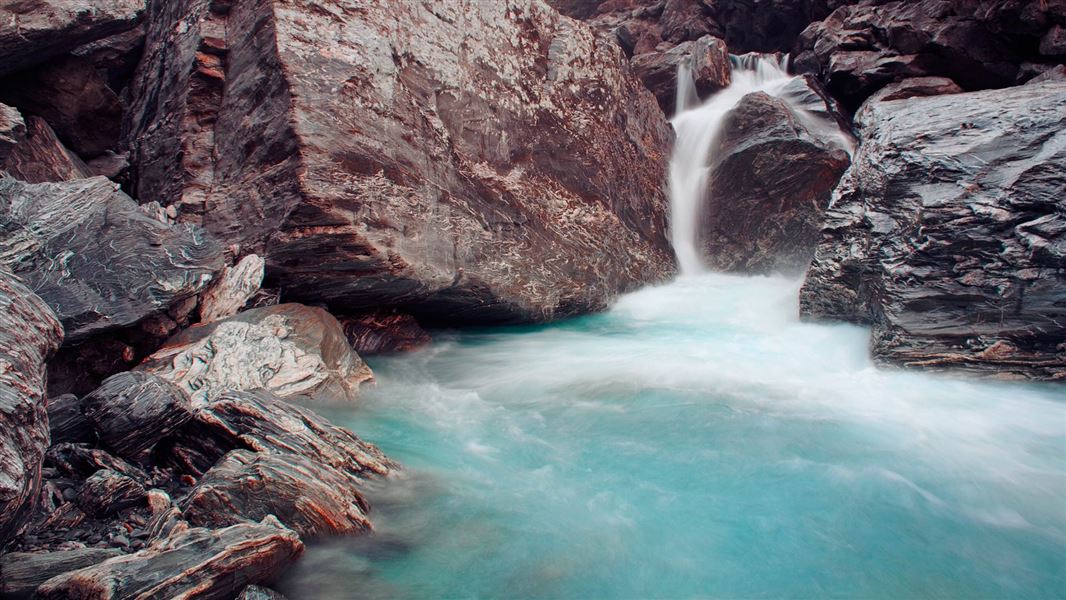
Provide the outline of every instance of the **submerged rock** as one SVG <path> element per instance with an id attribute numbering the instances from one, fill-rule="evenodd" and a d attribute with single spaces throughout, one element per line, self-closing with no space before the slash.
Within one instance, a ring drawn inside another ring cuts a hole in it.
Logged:
<path id="1" fill-rule="evenodd" d="M 1066 83 L 1050 82 L 995 91 L 873 102 L 858 114 L 863 140 L 854 163 L 836 191 L 816 255 L 800 295 L 803 315 L 873 324 L 873 353 L 878 361 L 927 368 L 951 368 L 996 375 L 1052 379 L 1066 378 L 1066 308 L 1061 301 L 1066 284 L 1066 220 L 1064 213 L 1062 164 L 1066 164 Z"/>
<path id="2" fill-rule="evenodd" d="M 49 438 L 45 396 L 45 360 L 58 348 L 63 336 L 63 330 L 51 309 L 18 279 L 0 270 L 0 549 L 4 546 L 30 518 L 38 501 L 42 462 Z"/>
<path id="3" fill-rule="evenodd" d="M 38 588 L 37 597 L 41 600 L 66 600 L 72 598 L 115 600 L 130 598 L 195 598 L 199 600 L 227 600 L 234 597 L 247 585 L 272 581 L 302 553 L 303 545 L 296 533 L 284 527 L 274 517 L 268 517 L 256 524 L 240 524 L 218 530 L 195 528 L 179 532 L 167 539 L 131 555 L 109 559 L 101 563 L 52 578 Z"/>
<path id="4" fill-rule="evenodd" d="M 433 4 L 343 0 L 328 7 L 310 1 L 241 3 L 213 12 L 211 0 L 152 1 L 145 59 L 134 82 L 129 124 L 133 178 L 138 195 L 176 206 L 181 219 L 199 222 L 225 242 L 265 257 L 271 285 L 283 287 L 286 299 L 324 302 L 339 313 L 396 304 L 415 316 L 441 321 L 538 321 L 602 308 L 617 293 L 668 277 L 675 269 L 666 230 L 665 170 L 671 130 L 648 92 L 630 74 L 617 47 L 600 43 L 585 25 L 561 16 L 539 0 Z"/>
<path id="5" fill-rule="evenodd" d="M 31 116 L 26 119 L 27 130 L 25 138 L 12 149 L 6 159 L 0 164 L 0 168 L 16 179 L 29 183 L 58 182 L 90 177 L 92 173 L 90 167 L 80 158 L 65 147 L 45 121 L 39 117 Z"/>
<path id="6" fill-rule="evenodd" d="M 198 228 L 188 225 L 168 225 L 155 220 L 103 176 L 74 181 L 31 185 L 5 178 L 0 180 L 0 267 L 10 269 L 25 280 L 58 314 L 65 329 L 67 343 L 80 342 L 96 333 L 132 325 L 162 312 L 202 290 L 222 267 L 221 248 Z"/>
<path id="7" fill-rule="evenodd" d="M 201 404 L 222 391 L 264 388 L 284 397 L 300 395 L 323 401 L 352 401 L 357 397 L 360 384 L 372 379 L 372 373 L 359 356 L 352 351 L 337 320 L 323 309 L 291 303 L 245 311 L 221 321 L 189 328 L 168 340 L 164 346 L 137 368 L 172 381 L 188 393 L 195 403 Z"/>

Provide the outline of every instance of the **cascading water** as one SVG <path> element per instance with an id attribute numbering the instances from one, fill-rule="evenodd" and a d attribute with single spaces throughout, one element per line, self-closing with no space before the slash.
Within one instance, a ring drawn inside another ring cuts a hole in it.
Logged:
<path id="1" fill-rule="evenodd" d="M 855 326 L 801 323 L 796 317 L 798 281 L 704 273 L 625 296 L 608 312 L 550 325 L 438 334 L 433 347 L 415 354 L 371 360 L 379 381 L 356 410 L 336 409 L 326 415 L 371 440 L 408 468 L 397 480 L 369 484 L 375 535 L 315 544 L 279 588 L 290 597 L 308 600 L 358 598 L 598 598 L 679 597 L 768 598 L 1060 597 L 1066 586 L 1066 410 L 1060 388 L 1046 385 L 993 383 L 876 369 L 868 359 L 868 331 Z M 688 187 L 675 189 L 675 235 L 687 274 L 699 270 L 693 226 L 703 171 L 722 114 L 749 90 L 779 91 L 789 80 L 779 65 L 764 62 L 736 73 L 734 86 L 674 119 L 679 135 L 670 180 Z"/>

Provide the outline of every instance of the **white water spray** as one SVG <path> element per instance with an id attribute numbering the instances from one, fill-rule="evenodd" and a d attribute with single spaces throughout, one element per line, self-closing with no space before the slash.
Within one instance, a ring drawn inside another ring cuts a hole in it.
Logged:
<path id="1" fill-rule="evenodd" d="M 704 271 L 697 233 L 701 208 L 706 200 L 708 176 L 725 118 L 744 96 L 756 92 L 763 92 L 786 102 L 804 126 L 851 152 L 851 140 L 835 123 L 814 114 L 810 107 L 804 105 L 801 98 L 788 94 L 789 83 L 797 78 L 787 73 L 787 55 L 751 55 L 733 57 L 732 84 L 710 97 L 699 106 L 690 70 L 683 62 L 678 68 L 677 110 L 671 122 L 676 132 L 676 140 L 669 173 L 671 211 L 671 238 L 682 274 L 689 275 Z"/>

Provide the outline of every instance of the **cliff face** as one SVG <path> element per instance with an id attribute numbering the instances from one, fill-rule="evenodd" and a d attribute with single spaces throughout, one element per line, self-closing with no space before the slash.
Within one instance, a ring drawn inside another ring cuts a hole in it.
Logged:
<path id="1" fill-rule="evenodd" d="M 672 136 L 654 100 L 628 72 L 618 47 L 596 39 L 589 29 L 532 0 L 451 5 L 380 2 L 340 2 L 327 8 L 302 2 L 249 2 L 226 6 L 202 0 L 152 3 L 146 57 L 134 84 L 129 126 L 137 193 L 177 207 L 180 219 L 195 221 L 235 248 L 263 251 L 269 277 L 290 299 L 319 301 L 344 310 L 396 304 L 436 321 L 540 321 L 600 308 L 616 293 L 669 276 L 674 261 L 665 234 L 664 174 Z"/>

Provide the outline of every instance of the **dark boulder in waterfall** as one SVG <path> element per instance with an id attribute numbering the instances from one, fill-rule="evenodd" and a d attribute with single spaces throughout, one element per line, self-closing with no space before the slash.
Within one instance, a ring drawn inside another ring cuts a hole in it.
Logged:
<path id="1" fill-rule="evenodd" d="M 66 331 L 66 342 L 80 342 L 97 333 L 127 327 L 166 310 L 201 291 L 223 266 L 222 249 L 195 225 L 162 223 L 119 190 L 117 185 L 101 176 L 58 183 L 28 184 L 4 177 L 0 182 L 0 264 L 25 280 L 58 314 Z"/>
<path id="2" fill-rule="evenodd" d="M 722 41 L 709 35 L 698 40 L 684 42 L 664 52 L 650 52 L 634 56 L 631 63 L 634 71 L 648 89 L 654 93 L 663 112 L 668 115 L 673 114 L 675 110 L 679 67 L 683 65 L 691 78 L 694 90 L 699 97 L 703 98 L 729 85 L 731 72 L 729 52 Z"/>
<path id="3" fill-rule="evenodd" d="M 602 308 L 617 294 L 670 276 L 675 262 L 667 237 L 664 177 L 672 134 L 652 95 L 632 76 L 618 47 L 599 41 L 586 25 L 560 15 L 540 0 L 516 0 L 454 4 L 343 0 L 325 8 L 311 1 L 236 3 L 221 12 L 211 0 L 151 1 L 145 55 L 134 80 L 128 121 L 133 183 L 138 196 L 174 206 L 180 220 L 199 223 L 241 254 L 255 252 L 267 260 L 267 285 L 281 288 L 286 299 L 326 304 L 340 313 L 391 305 L 432 321 L 540 321 Z"/>
<path id="4" fill-rule="evenodd" d="M 1015 0 L 976 0 L 965 2 L 937 0 L 901 1 L 863 0 L 840 8 L 823 20 L 812 24 L 803 31 L 793 49 L 793 66 L 796 70 L 818 74 L 833 94 L 852 110 L 879 88 L 889 83 L 912 77 L 946 76 L 966 90 L 1006 87 L 1015 84 L 1025 61 L 1059 63 L 1053 54 L 1039 52 L 1040 42 L 1066 21 L 1066 5 L 1060 2 L 1019 2 Z"/>
<path id="5" fill-rule="evenodd" d="M 1000 90 L 872 102 L 857 113 L 862 142 L 853 165 L 836 191 L 817 252 L 801 292 L 801 310 L 805 316 L 873 324 L 873 354 L 880 362 L 939 369 L 958 369 L 1004 377 L 1066 378 L 1066 207 L 1063 166 L 1066 162 L 1066 82 L 1047 82 Z"/>
<path id="6" fill-rule="evenodd" d="M 0 269 L 0 549 L 27 522 L 39 501 L 39 490 L 43 457 L 49 442 L 45 395 L 45 361 L 59 346 L 63 333 L 59 322 L 50 308 L 18 279 Z"/>
<path id="7" fill-rule="evenodd" d="M 746 95 L 725 118 L 711 160 L 705 199 L 699 218 L 699 237 L 705 263 L 715 270 L 760 273 L 776 272 L 801 273 L 813 257 L 825 210 L 829 203 L 832 190 L 850 162 L 844 147 L 845 139 L 836 121 L 801 109 L 790 103 L 762 92 Z M 829 104 L 815 102 L 825 115 L 834 112 Z M 813 90 L 809 98 L 821 98 Z"/>

